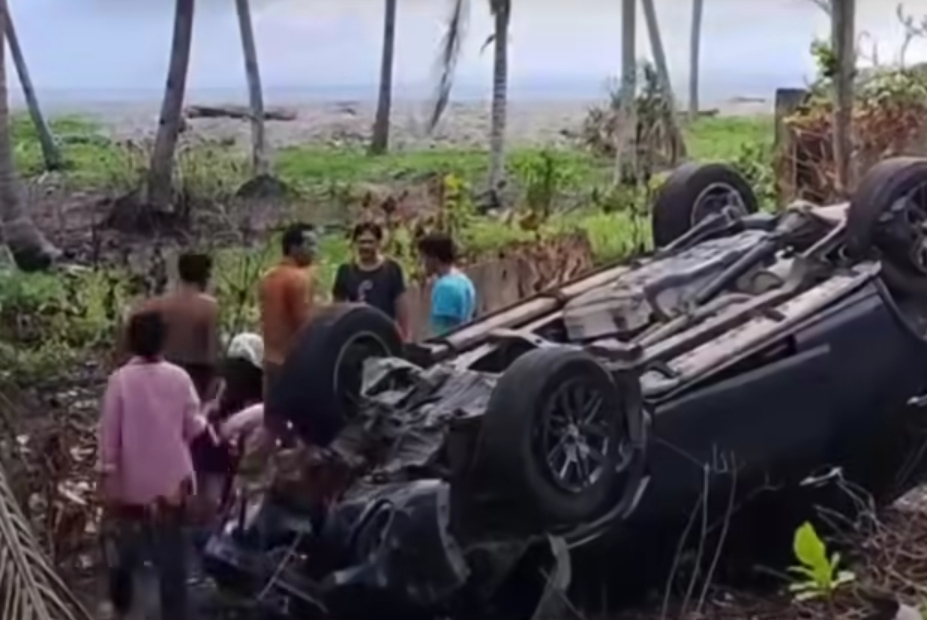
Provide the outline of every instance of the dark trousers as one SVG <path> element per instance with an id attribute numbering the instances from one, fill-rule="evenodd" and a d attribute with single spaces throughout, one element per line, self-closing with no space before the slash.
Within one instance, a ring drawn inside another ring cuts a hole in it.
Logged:
<path id="1" fill-rule="evenodd" d="M 165 620 L 185 620 L 189 617 L 187 585 L 188 569 L 187 560 L 188 544 L 181 510 L 176 510 L 174 514 L 167 514 L 144 518 L 116 518 L 113 523 L 113 529 L 109 537 L 106 551 L 109 570 L 109 585 L 111 601 L 117 614 L 124 617 L 131 611 L 135 594 L 134 589 L 137 575 L 146 560 L 150 560 L 155 567 L 158 577 L 161 618 Z"/>

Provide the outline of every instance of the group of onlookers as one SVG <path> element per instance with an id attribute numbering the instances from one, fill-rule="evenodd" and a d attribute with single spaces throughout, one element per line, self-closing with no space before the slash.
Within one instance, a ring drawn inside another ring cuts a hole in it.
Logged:
<path id="1" fill-rule="evenodd" d="M 111 599 L 117 618 L 130 611 L 135 570 L 145 557 L 155 564 L 159 575 L 162 617 L 182 620 L 187 617 L 187 534 L 191 522 L 208 522 L 226 496 L 242 450 L 244 436 L 251 432 L 264 437 L 257 445 L 267 450 L 283 430 L 262 416 L 262 399 L 273 388 L 292 344 L 321 301 L 315 260 L 320 242 L 315 228 L 297 223 L 283 231 L 281 260 L 263 275 L 258 288 L 261 334 L 241 333 L 224 346 L 220 335 L 220 304 L 207 292 L 213 264 L 208 254 L 183 254 L 177 262 L 178 283 L 171 292 L 142 301 L 130 310 L 117 345 L 118 367 L 110 376 L 102 402 L 99 441 L 100 493 L 107 515 Z M 332 301 L 367 303 L 393 319 L 404 340 L 414 338 L 405 274 L 400 264 L 382 253 L 384 230 L 376 223 L 360 223 L 351 232 L 355 258 L 337 269 L 331 293 Z M 430 234 L 418 240 L 417 246 L 425 272 L 434 278 L 429 315 L 430 331 L 439 335 L 471 319 L 476 311 L 476 292 L 470 279 L 456 267 L 456 247 L 448 235 Z"/>

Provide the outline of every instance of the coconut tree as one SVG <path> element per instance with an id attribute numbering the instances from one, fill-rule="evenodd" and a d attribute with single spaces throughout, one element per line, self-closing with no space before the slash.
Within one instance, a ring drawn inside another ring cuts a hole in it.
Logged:
<path id="1" fill-rule="evenodd" d="M 5 26 L 9 14 L 6 0 L 0 0 L 0 19 L 4 23 L 0 30 L 0 224 L 3 230 L 3 240 L 9 248 L 17 264 L 24 270 L 34 270 L 46 268 L 59 254 L 58 250 L 50 243 L 36 226 L 24 206 L 13 160 L 13 150 L 10 127 L 10 116 L 6 75 L 4 33 L 8 30 Z M 4 565 L 0 558 L 0 566 Z"/>
<path id="2" fill-rule="evenodd" d="M 5 25 L 5 32 L 10 51 L 21 85 L 31 119 L 36 129 L 40 144 L 46 169 L 51 170 L 60 170 L 63 166 L 63 159 L 59 148 L 41 111 L 35 91 L 16 32 L 12 13 L 8 13 Z"/>
<path id="3" fill-rule="evenodd" d="M 494 31 L 487 43 L 492 42 L 494 53 L 490 140 L 490 166 L 489 183 L 491 191 L 498 191 L 504 172 L 504 144 L 507 104 L 508 61 L 507 54 L 508 30 L 511 13 L 511 0 L 489 0 L 489 7 L 494 19 Z M 447 105 L 451 90 L 453 74 L 460 51 L 461 43 L 465 34 L 467 19 L 469 15 L 469 0 L 454 0 L 446 34 L 442 47 L 440 61 L 441 69 L 436 102 L 430 118 L 429 129 L 433 129 Z"/>
<path id="4" fill-rule="evenodd" d="M 701 27 L 703 11 L 703 0 L 692 0 L 692 17 L 690 37 L 690 49 L 689 60 L 690 64 L 688 113 L 690 120 L 695 120 L 699 109 L 699 67 Z"/>
<path id="5" fill-rule="evenodd" d="M 389 128 L 391 105 L 391 97 L 394 56 L 397 0 L 385 0 L 384 26 L 383 43 L 381 57 L 380 79 L 378 101 L 372 135 L 370 150 L 370 155 L 378 155 L 386 152 L 388 148 Z"/>
<path id="6" fill-rule="evenodd" d="M 195 0 L 176 0 L 172 43 L 166 85 L 160 113 L 159 125 L 151 158 L 147 182 L 147 201 L 149 206 L 157 210 L 169 210 L 172 199 L 172 177 L 176 147 L 182 124 L 182 112 L 191 48 Z"/>
<path id="7" fill-rule="evenodd" d="M 251 116 L 252 140 L 252 162 L 254 175 L 260 177 L 270 176 L 270 167 L 265 138 L 265 128 L 264 107 L 261 81 L 254 34 L 250 12 L 250 0 L 235 0 L 244 58 Z"/>
<path id="8" fill-rule="evenodd" d="M 4 609 L 4 618 L 14 618 L 18 620 L 91 620 L 91 616 L 81 605 L 57 574 L 41 548 L 20 508 L 4 469 L 0 466 L 0 608 Z"/>

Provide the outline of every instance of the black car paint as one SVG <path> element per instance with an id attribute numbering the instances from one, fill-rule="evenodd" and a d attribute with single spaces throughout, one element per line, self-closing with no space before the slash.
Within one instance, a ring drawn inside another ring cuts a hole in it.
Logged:
<path id="1" fill-rule="evenodd" d="M 725 474 L 712 479 L 730 482 L 736 469 L 737 485 L 794 483 L 825 464 L 842 467 L 847 478 L 875 491 L 896 470 L 903 455 L 896 449 L 905 434 L 905 424 L 920 417 L 920 409 L 907 404 L 910 398 L 927 392 L 927 342 L 912 330 L 881 283 L 875 280 L 799 326 L 768 348 L 772 358 L 753 368 L 724 378 L 710 378 L 670 401 L 653 403 L 653 441 L 649 454 L 651 485 L 638 507 L 621 528 L 633 532 L 637 524 L 678 521 L 687 518 L 698 496 L 704 491 L 706 473 Z M 724 497 L 729 489 L 713 488 L 712 493 Z M 756 363 L 762 352 L 749 361 Z"/>
<path id="2" fill-rule="evenodd" d="M 867 488 L 884 490 L 907 453 L 906 424 L 922 415 L 908 400 L 927 391 L 927 342 L 915 332 L 881 283 L 876 278 L 802 323 L 736 367 L 699 381 L 671 399 L 651 402 L 652 436 L 648 456 L 649 486 L 631 516 L 614 524 L 612 531 L 574 551 L 582 558 L 592 552 L 610 557 L 647 539 L 646 533 L 665 533 L 681 526 L 690 515 L 710 474 L 714 509 L 733 484 L 748 489 L 759 484 L 794 484 L 823 465 L 834 465 Z M 369 615 L 375 610 L 388 612 L 444 611 L 467 582 L 469 570 L 451 532 L 447 482 L 425 480 L 386 487 L 360 501 L 347 501 L 335 508 L 322 535 L 350 548 L 372 525 L 363 522 L 364 507 L 383 498 L 402 517 L 391 522 L 386 545 L 376 553 L 364 554 L 311 586 L 313 593 L 340 608 L 344 617 Z"/>

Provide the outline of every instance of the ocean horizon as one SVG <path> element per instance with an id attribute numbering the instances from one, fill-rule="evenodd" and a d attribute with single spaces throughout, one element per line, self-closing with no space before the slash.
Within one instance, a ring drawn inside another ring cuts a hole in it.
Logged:
<path id="1" fill-rule="evenodd" d="M 173 16 L 173 2 L 136 0 L 131 3 L 104 0 L 8 0 L 40 103 L 52 113 L 111 104 L 158 105 L 167 72 Z M 383 0 L 252 0 L 252 14 L 266 100 L 271 105 L 326 101 L 371 101 L 376 99 L 382 37 Z M 814 66 L 809 49 L 813 39 L 829 36 L 828 17 L 809 0 L 713 0 L 705 2 L 700 59 L 700 104 L 707 106 L 740 97 L 771 99 L 776 88 L 802 86 L 813 76 Z M 510 100 L 602 100 L 620 69 L 620 3 L 613 0 L 574 0 L 568 7 L 546 0 L 514 1 L 510 30 Z M 243 65 L 234 4 L 219 0 L 197 0 L 187 102 L 246 102 Z M 394 74 L 394 98 L 425 101 L 431 97 L 436 56 L 447 19 L 449 0 L 405 0 L 399 5 Z M 493 26 L 485 0 L 474 0 L 453 94 L 458 102 L 488 99 L 491 85 L 492 52 L 482 47 Z M 857 30 L 861 33 L 863 63 L 897 61 L 904 34 L 893 3 L 858 0 Z M 681 104 L 686 102 L 691 5 L 690 0 L 655 0 L 675 95 Z M 637 50 L 640 60 L 652 57 L 647 32 L 639 9 Z M 907 62 L 927 61 L 927 38 L 918 37 L 910 45 Z M 23 99 L 8 57 L 8 78 L 12 103 L 19 107 Z M 908 0 L 904 10 L 918 20 L 927 13 L 927 0 Z"/>

